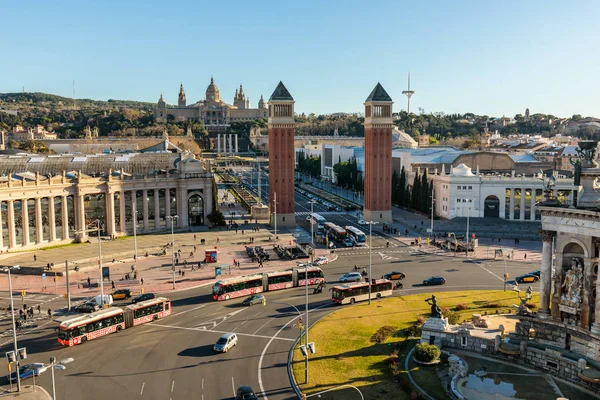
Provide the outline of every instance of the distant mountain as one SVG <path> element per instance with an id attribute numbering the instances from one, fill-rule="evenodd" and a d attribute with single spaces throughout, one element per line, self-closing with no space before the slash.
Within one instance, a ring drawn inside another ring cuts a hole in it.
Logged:
<path id="1" fill-rule="evenodd" d="M 41 105 L 45 106 L 52 105 L 59 105 L 61 104 L 65 106 L 72 105 L 74 100 L 71 98 L 39 92 L 19 92 L 17 93 L 0 93 L 0 101 L 9 104 L 22 104 Z M 110 99 L 107 101 L 88 99 L 75 99 L 75 104 L 80 107 L 97 107 L 101 108 L 126 107 L 140 109 L 150 109 L 155 105 L 154 103 L 129 100 L 118 100 Z"/>

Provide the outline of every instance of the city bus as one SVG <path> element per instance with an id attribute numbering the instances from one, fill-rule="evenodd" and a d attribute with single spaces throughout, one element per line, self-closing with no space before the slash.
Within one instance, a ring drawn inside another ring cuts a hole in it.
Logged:
<path id="1" fill-rule="evenodd" d="M 61 323 L 58 328 L 58 341 L 61 345 L 72 346 L 112 333 L 128 328 L 165 317 L 171 314 L 171 303 L 170 299 L 160 297 L 154 299 L 141 302 L 137 304 L 123 307 L 111 307 L 88 314 L 69 319 Z"/>
<path id="2" fill-rule="evenodd" d="M 297 268 L 280 271 L 244 276 L 228 279 L 220 280 L 213 285 L 212 290 L 212 296 L 213 300 L 228 300 L 233 298 L 251 295 L 258 293 L 302 286 L 306 284 L 306 275 L 308 275 L 309 285 L 315 285 L 325 278 L 323 272 L 319 267 L 310 267 L 308 268 Z"/>
<path id="3" fill-rule="evenodd" d="M 335 224 L 331 224 L 326 232 L 328 237 L 333 240 L 340 242 L 344 242 L 344 241 L 348 236 L 346 230 Z"/>
<path id="4" fill-rule="evenodd" d="M 325 223 L 327 223 L 326 219 L 322 216 L 321 215 L 316 213 L 312 213 L 311 215 L 310 213 L 309 219 L 310 223 L 314 225 L 317 225 L 317 232 L 323 231 Z"/>
<path id="5" fill-rule="evenodd" d="M 366 236 L 362 231 L 357 228 L 353 226 L 346 226 L 345 229 L 348 235 L 353 242 L 355 246 L 364 246 L 366 242 Z"/>
<path id="6" fill-rule="evenodd" d="M 332 301 L 333 301 L 339 304 L 353 304 L 358 301 L 364 301 L 369 299 L 369 283 L 365 282 L 358 282 L 354 283 L 349 283 L 335 286 L 331 289 L 332 293 Z M 385 279 L 371 280 L 371 299 L 392 296 L 392 282 Z"/>

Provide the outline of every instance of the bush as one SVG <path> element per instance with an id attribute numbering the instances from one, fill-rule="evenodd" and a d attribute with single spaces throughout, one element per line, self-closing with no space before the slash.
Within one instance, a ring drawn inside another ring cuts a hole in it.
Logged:
<path id="1" fill-rule="evenodd" d="M 440 349 L 434 345 L 430 345 L 426 343 L 420 343 L 415 346 L 415 350 L 414 355 L 416 360 L 423 362 L 431 362 L 437 360 L 441 354 Z"/>
<path id="2" fill-rule="evenodd" d="M 496 308 L 500 307 L 500 304 L 498 303 L 489 303 L 484 306 L 487 308 Z"/>
<path id="3" fill-rule="evenodd" d="M 447 319 L 448 319 L 448 323 L 454 325 L 459 323 L 460 321 L 460 315 L 459 313 L 454 311 L 451 311 L 446 314 L 444 314 Z"/>
<path id="4" fill-rule="evenodd" d="M 421 337 L 422 333 L 422 331 L 421 326 L 417 324 L 414 324 L 407 328 L 406 328 L 405 332 L 407 337 Z"/>
<path id="5" fill-rule="evenodd" d="M 419 325 L 423 325 L 425 321 L 425 317 L 423 315 L 419 315 L 417 318 L 417 324 Z"/>
<path id="6" fill-rule="evenodd" d="M 400 387 L 403 391 L 408 393 L 409 392 L 412 390 L 412 386 L 410 381 L 406 373 L 403 373 L 403 374 L 399 376 L 399 383 Z"/>
<path id="7" fill-rule="evenodd" d="M 413 390 L 410 395 L 410 400 L 418 400 L 423 399 L 423 396 L 421 392 L 416 392 L 418 391 Z"/>
<path id="8" fill-rule="evenodd" d="M 457 304 L 455 308 L 456 311 L 463 311 L 468 309 L 468 308 L 465 304 L 459 303 L 461 304 Z"/>
<path id="9" fill-rule="evenodd" d="M 382 343 L 391 335 L 395 332 L 396 328 L 391 326 L 383 326 L 378 329 L 376 333 L 371 336 L 370 341 L 374 343 L 378 343 L 378 344 Z"/>

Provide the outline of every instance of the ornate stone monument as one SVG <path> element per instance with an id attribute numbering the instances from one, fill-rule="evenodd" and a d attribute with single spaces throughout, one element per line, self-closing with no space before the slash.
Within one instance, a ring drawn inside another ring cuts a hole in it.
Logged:
<path id="1" fill-rule="evenodd" d="M 442 310 L 437 304 L 437 300 L 435 295 L 432 296 L 424 301 L 431 305 L 431 314 L 424 324 L 422 328 L 422 341 L 426 341 L 430 344 L 435 344 L 439 346 L 438 343 L 436 334 L 427 331 L 440 332 L 444 332 L 448 330 L 449 326 L 448 319 L 443 317 Z"/>

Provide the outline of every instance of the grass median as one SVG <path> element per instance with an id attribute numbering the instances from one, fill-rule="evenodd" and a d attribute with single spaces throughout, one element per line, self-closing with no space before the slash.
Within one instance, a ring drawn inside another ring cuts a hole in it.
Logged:
<path id="1" fill-rule="evenodd" d="M 340 308 L 323 318 L 310 329 L 309 340 L 315 343 L 316 354 L 310 356 L 309 367 L 309 383 L 304 385 L 304 358 L 297 347 L 294 352 L 292 368 L 295 378 L 302 391 L 308 395 L 345 385 L 352 385 L 358 387 L 367 399 L 410 399 L 412 388 L 399 384 L 405 378 L 404 357 L 417 341 L 413 339 L 407 340 L 406 332 L 416 323 L 420 315 L 427 318 L 430 312 L 430 307 L 424 300 L 431 296 L 427 293 L 402 297 L 395 297 L 374 301 L 370 307 L 366 302 Z M 496 310 L 503 313 L 519 302 L 517 295 L 514 291 L 462 291 L 435 293 L 439 307 L 448 309 L 459 320 L 470 319 L 472 314 L 496 314 Z M 323 395 L 321 399 L 345 398 L 350 400 L 361 398 L 353 388 L 345 388 Z M 393 375 L 390 365 L 395 357 L 391 355 L 395 348 L 398 352 L 398 363 L 397 376 Z M 386 325 L 391 335 L 378 338 L 380 343 L 375 342 L 377 330 Z M 441 392 L 437 390 L 438 382 L 427 379 L 426 391 L 430 385 L 432 394 Z M 538 299 L 536 293 L 531 303 L 537 303 Z"/>

